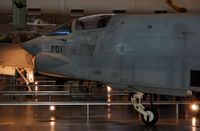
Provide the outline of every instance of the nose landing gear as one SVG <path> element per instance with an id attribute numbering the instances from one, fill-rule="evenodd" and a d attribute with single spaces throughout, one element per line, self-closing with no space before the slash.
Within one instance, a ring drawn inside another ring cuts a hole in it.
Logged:
<path id="1" fill-rule="evenodd" d="M 159 116 L 158 118 L 158 113 L 155 107 L 154 109 L 152 106 L 148 107 L 145 108 L 142 104 L 141 101 L 142 101 L 143 93 L 137 93 L 132 96 L 134 97 L 131 97 L 131 101 L 134 107 L 138 112 L 142 114 L 142 120 L 146 125 L 151 126 L 155 125 L 158 120 Z"/>
<path id="2" fill-rule="evenodd" d="M 158 118 L 158 113 L 156 109 L 157 108 L 155 108 L 151 106 L 152 107 L 147 107 L 144 109 L 147 114 L 148 115 L 142 115 L 142 120 L 146 125 L 151 126 L 157 123 L 159 116 Z"/>

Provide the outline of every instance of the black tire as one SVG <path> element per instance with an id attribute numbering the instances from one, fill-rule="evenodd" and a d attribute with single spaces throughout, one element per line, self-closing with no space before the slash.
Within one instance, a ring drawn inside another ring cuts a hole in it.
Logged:
<path id="1" fill-rule="evenodd" d="M 147 113 L 148 112 L 152 114 L 151 118 L 144 118 L 144 115 L 142 115 L 142 121 L 148 126 L 152 126 L 156 124 L 158 120 L 159 116 L 158 115 L 157 109 L 153 107 L 147 107 L 144 109 Z M 148 120 L 149 119 L 151 120 Z"/>

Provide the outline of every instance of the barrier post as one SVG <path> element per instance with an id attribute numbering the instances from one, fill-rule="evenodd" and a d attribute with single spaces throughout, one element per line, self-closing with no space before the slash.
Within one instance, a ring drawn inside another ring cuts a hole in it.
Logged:
<path id="1" fill-rule="evenodd" d="M 89 124 L 89 120 L 90 110 L 89 112 L 90 108 L 89 110 L 89 104 L 86 105 L 87 110 L 86 108 L 87 120 L 87 124 Z"/>
<path id="2" fill-rule="evenodd" d="M 179 105 L 180 104 L 176 103 L 176 120 L 178 124 L 179 114 Z"/>

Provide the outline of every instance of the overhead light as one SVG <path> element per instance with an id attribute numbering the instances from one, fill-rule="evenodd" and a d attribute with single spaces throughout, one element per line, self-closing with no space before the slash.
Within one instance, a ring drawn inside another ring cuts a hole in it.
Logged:
<path id="1" fill-rule="evenodd" d="M 38 81 L 35 81 L 35 85 L 39 84 L 38 83 Z"/>
<path id="2" fill-rule="evenodd" d="M 109 86 L 107 86 L 107 91 L 109 94 L 112 90 L 113 89 Z"/>
<path id="3" fill-rule="evenodd" d="M 53 105 L 52 104 L 49 108 L 50 111 L 55 111 L 56 109 L 57 108 Z"/>
<path id="4" fill-rule="evenodd" d="M 199 109 L 199 105 L 195 104 L 193 104 L 192 103 L 191 108 L 193 111 L 198 111 Z"/>

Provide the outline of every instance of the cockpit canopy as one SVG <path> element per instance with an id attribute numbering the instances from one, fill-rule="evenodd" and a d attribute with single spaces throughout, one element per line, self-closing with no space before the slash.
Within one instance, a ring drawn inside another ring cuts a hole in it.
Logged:
<path id="1" fill-rule="evenodd" d="M 108 24 L 113 15 L 114 14 L 102 14 L 100 15 L 95 15 L 83 17 L 76 20 L 75 21 L 75 29 L 78 30 L 86 30 L 90 29 L 105 28 Z M 46 34 L 48 36 L 63 36 L 70 35 L 72 32 L 72 28 L 73 22 L 71 21 L 67 23 Z"/>
<path id="2" fill-rule="evenodd" d="M 63 36 L 71 34 L 72 30 L 72 24 L 71 23 L 73 22 L 69 22 L 63 25 L 48 33 L 47 32 L 47 36 Z"/>
<path id="3" fill-rule="evenodd" d="M 76 22 L 75 26 L 76 30 L 85 30 L 90 29 L 105 28 L 107 26 L 110 20 L 113 15 L 114 14 L 104 14 L 100 15 L 96 15 L 90 16 L 79 18 Z"/>

